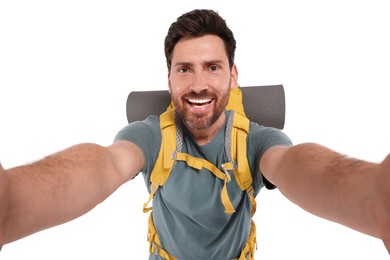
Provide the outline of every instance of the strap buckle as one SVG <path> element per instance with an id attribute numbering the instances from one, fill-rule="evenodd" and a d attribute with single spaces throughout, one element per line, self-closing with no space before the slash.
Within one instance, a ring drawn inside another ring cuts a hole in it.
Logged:
<path id="1" fill-rule="evenodd" d="M 253 186 L 251 186 L 246 189 L 248 190 L 246 190 L 248 195 L 250 196 L 254 196 L 254 190 Z"/>
<path id="2" fill-rule="evenodd" d="M 159 186 L 157 183 L 153 182 L 152 183 L 151 181 L 150 186 L 151 193 L 155 193 L 157 190 Z"/>
<path id="3" fill-rule="evenodd" d="M 154 255 L 158 256 L 158 247 L 156 243 L 155 242 L 151 242 L 153 243 L 151 244 L 153 248 L 153 250 L 152 250 Z"/>
<path id="4" fill-rule="evenodd" d="M 231 181 L 231 177 L 230 174 L 227 169 L 224 163 L 223 165 L 222 163 L 221 167 L 223 170 L 226 176 L 226 181 L 229 182 Z"/>
<path id="5" fill-rule="evenodd" d="M 177 156 L 177 151 L 172 151 L 172 157 L 170 157 L 174 160 L 176 160 Z"/>

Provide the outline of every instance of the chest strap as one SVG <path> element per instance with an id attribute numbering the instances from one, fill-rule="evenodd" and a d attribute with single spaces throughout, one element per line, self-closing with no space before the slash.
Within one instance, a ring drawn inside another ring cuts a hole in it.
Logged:
<path id="1" fill-rule="evenodd" d="M 231 214 L 235 212 L 235 210 L 232 204 L 227 191 L 227 183 L 231 182 L 231 177 L 228 170 L 233 170 L 233 163 L 227 163 L 223 164 L 222 168 L 224 169 L 224 172 L 220 171 L 216 166 L 207 160 L 201 158 L 197 158 L 190 155 L 186 153 L 175 152 L 173 158 L 178 161 L 183 161 L 187 163 L 187 165 L 198 170 L 204 168 L 208 170 L 215 175 L 218 179 L 224 180 L 224 184 L 221 193 L 221 200 L 227 214 Z"/>

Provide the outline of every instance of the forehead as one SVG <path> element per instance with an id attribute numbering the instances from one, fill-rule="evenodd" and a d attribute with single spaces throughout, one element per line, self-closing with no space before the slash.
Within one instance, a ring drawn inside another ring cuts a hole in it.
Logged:
<path id="1" fill-rule="evenodd" d="M 172 60 L 172 65 L 179 62 L 192 62 L 212 60 L 220 60 L 228 63 L 228 58 L 226 52 L 225 46 L 223 41 L 220 37 L 213 35 L 206 35 L 199 37 L 186 37 L 179 40 L 175 46 L 173 51 Z"/>

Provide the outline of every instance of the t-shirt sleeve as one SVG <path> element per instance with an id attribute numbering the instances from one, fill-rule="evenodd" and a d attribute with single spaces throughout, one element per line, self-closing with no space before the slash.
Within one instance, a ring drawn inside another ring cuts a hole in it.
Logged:
<path id="1" fill-rule="evenodd" d="M 150 116 L 142 121 L 133 122 L 129 124 L 119 131 L 115 137 L 114 141 L 118 141 L 122 140 L 129 141 L 133 143 L 138 146 L 143 154 L 145 163 L 142 172 L 144 175 L 150 174 L 155 161 L 157 160 L 158 153 L 161 145 L 161 134 L 159 126 L 159 118 L 156 116 Z M 146 181 L 150 178 L 145 178 Z"/>
<path id="2" fill-rule="evenodd" d="M 261 187 L 265 186 L 268 189 L 272 189 L 276 188 L 273 184 L 266 179 L 259 170 L 258 167 L 260 160 L 263 154 L 271 147 L 280 145 L 285 146 L 292 146 L 293 144 L 289 137 L 285 133 L 278 129 L 270 127 L 261 126 L 255 123 L 251 123 L 250 129 L 250 133 L 248 136 L 248 156 L 255 156 L 249 161 L 253 164 L 249 167 L 251 167 L 252 173 L 254 173 L 253 179 L 254 181 L 255 195 L 260 191 Z"/>

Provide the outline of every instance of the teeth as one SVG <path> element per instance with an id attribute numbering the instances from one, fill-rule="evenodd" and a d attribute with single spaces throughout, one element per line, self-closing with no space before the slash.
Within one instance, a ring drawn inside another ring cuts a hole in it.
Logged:
<path id="1" fill-rule="evenodd" d="M 207 103 L 211 102 L 213 100 L 211 99 L 189 99 L 188 101 L 192 103 L 200 104 Z"/>

